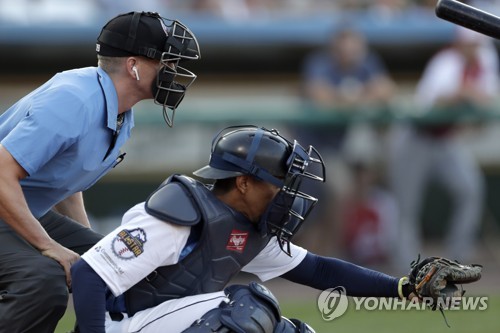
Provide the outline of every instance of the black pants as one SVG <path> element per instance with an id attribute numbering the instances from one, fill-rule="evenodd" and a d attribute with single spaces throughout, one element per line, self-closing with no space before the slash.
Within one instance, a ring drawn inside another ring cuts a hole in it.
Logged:
<path id="1" fill-rule="evenodd" d="M 35 333 L 54 332 L 58 322 L 65 312 L 69 294 L 63 268 L 58 262 L 45 256 L 20 237 L 4 222 L 0 220 L 0 333 L 31 332 Z M 82 254 L 100 240 L 103 236 L 62 215 L 52 212 L 40 218 L 40 222 L 52 239 L 64 246 L 78 253 Z"/>

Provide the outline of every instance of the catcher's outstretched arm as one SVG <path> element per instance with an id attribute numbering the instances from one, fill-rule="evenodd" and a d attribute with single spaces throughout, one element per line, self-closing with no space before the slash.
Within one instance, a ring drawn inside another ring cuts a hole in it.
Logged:
<path id="1" fill-rule="evenodd" d="M 324 257 L 309 252 L 303 260 L 297 267 L 281 276 L 285 279 L 321 290 L 323 290 L 337 286 L 343 286 L 346 290 L 347 296 L 380 297 L 399 297 L 398 290 L 399 278 L 393 277 L 377 271 L 366 268 L 335 258 Z"/>

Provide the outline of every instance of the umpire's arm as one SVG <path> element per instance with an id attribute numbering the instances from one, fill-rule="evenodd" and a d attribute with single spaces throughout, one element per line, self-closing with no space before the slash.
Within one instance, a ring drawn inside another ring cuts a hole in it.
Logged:
<path id="1" fill-rule="evenodd" d="M 37 219 L 31 214 L 20 184 L 20 180 L 26 177 L 28 174 L 6 149 L 0 143 L 0 164 L 1 168 L 0 177 L 0 218 L 6 223 L 19 235 L 37 249 L 44 255 L 54 259 L 62 265 L 65 271 L 69 287 L 71 283 L 70 273 L 69 269 L 72 263 L 76 261 L 79 257 L 75 252 L 65 248 L 50 238 Z"/>
<path id="2" fill-rule="evenodd" d="M 54 210 L 61 214 L 66 216 L 89 228 L 91 227 L 84 205 L 84 202 L 82 192 L 78 192 L 63 200 L 54 206 Z"/>

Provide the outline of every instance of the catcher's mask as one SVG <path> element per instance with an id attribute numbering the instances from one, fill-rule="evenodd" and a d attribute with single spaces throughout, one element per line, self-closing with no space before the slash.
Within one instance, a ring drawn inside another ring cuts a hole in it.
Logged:
<path id="1" fill-rule="evenodd" d="M 292 143 L 282 136 L 274 129 L 270 130 L 253 126 L 231 126 L 220 131 L 213 140 L 209 165 L 194 172 L 195 175 L 206 179 L 224 179 L 246 174 L 251 175 L 258 179 L 273 184 L 281 189 L 263 214 L 259 223 L 259 227 L 263 234 L 269 233 L 276 236 L 282 250 L 290 256 L 290 240 L 299 229 L 318 200 L 300 190 L 303 179 L 325 182 L 325 168 L 322 158 L 316 149 L 310 145 L 307 151 L 296 141 Z"/>
<path id="2" fill-rule="evenodd" d="M 152 85 L 152 91 L 155 103 L 163 106 L 163 117 L 169 127 L 173 126 L 175 110 L 182 100 L 188 87 L 195 81 L 196 75 L 183 67 L 179 66 L 180 61 L 191 60 L 197 60 L 201 57 L 198 43 L 194 35 L 185 25 L 178 21 L 164 18 L 155 12 L 131 12 L 117 16 L 109 21 L 103 28 L 97 40 L 96 49 L 97 53 L 104 56 L 123 57 L 136 55 L 159 60 L 161 65 L 156 78 Z M 167 109 L 171 110 L 170 115 Z"/>

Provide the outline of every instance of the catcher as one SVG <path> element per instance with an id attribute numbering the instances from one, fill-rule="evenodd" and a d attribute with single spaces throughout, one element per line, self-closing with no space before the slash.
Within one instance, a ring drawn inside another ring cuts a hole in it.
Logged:
<path id="1" fill-rule="evenodd" d="M 155 190 L 146 201 L 133 207 L 124 215 L 121 226 L 106 236 L 84 255 L 72 268 L 74 306 L 81 332 L 188 332 L 286 333 L 315 332 L 310 326 L 299 320 L 282 317 L 278 302 L 267 288 L 256 282 L 245 285 L 226 285 L 241 271 L 252 273 L 264 281 L 280 276 L 291 281 L 322 290 L 342 285 L 350 296 L 407 297 L 442 297 L 457 284 L 472 282 L 480 279 L 481 267 L 462 265 L 438 258 L 431 258 L 415 263 L 409 277 L 397 278 L 334 258 L 316 255 L 289 242 L 318 200 L 300 190 L 306 181 L 324 182 L 324 165 L 318 152 L 312 147 L 305 149 L 296 142 L 290 142 L 276 131 L 250 126 L 225 128 L 214 138 L 209 165 L 193 173 L 201 178 L 216 180 L 210 186 L 184 175 L 172 175 Z"/>

